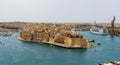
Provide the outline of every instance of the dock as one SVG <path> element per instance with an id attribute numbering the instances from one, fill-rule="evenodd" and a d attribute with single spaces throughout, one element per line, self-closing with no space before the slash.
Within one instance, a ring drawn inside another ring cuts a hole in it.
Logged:
<path id="1" fill-rule="evenodd" d="M 43 42 L 41 43 L 48 44 L 60 47 L 67 48 L 72 48 L 70 49 L 77 48 L 75 49 L 80 48 L 85 48 L 87 47 L 75 46 L 70 46 L 63 43 L 59 43 L 47 42 Z"/>

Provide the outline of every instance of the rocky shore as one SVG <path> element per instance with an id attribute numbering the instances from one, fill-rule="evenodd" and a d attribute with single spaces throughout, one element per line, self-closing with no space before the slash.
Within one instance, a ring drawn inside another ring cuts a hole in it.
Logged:
<path id="1" fill-rule="evenodd" d="M 118 62 L 110 62 L 102 64 L 97 64 L 100 65 L 120 65 L 120 61 L 116 61 Z"/>

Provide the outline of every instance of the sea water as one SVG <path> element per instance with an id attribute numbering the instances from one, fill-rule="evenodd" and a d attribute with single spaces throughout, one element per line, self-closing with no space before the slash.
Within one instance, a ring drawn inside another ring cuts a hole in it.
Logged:
<path id="1" fill-rule="evenodd" d="M 17 37 L 18 33 L 16 33 L 11 36 L 0 36 L 0 65 L 97 65 L 99 63 L 103 63 L 111 61 L 120 61 L 120 37 L 113 36 L 109 35 L 101 35 L 93 34 L 88 31 L 86 33 L 86 31 L 84 32 L 80 32 L 80 34 L 84 36 L 86 38 L 90 40 L 95 40 L 95 42 L 94 43 L 90 43 L 92 44 L 96 47 L 88 49 L 68 49 L 55 46 L 53 46 L 46 44 L 30 42 L 28 42 L 17 40 Z M 102 45 L 97 45 L 98 42 L 102 43 L 100 44 Z"/>

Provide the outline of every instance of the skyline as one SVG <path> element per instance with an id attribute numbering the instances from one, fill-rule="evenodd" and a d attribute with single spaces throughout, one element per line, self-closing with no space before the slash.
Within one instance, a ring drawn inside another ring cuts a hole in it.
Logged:
<path id="1" fill-rule="evenodd" d="M 92 23 L 96 21 L 96 22 L 101 23 L 107 23 L 111 22 L 111 21 L 114 15 L 116 18 L 116 22 L 119 23 L 120 21 L 120 9 L 119 0 L 91 0 L 93 1 L 85 0 L 54 0 L 0 0 L 0 21 L 4 21 L 2 22 L 9 21 L 19 21 L 24 22 L 22 21 L 33 22 L 43 22 L 54 23 L 54 22 L 58 23 L 65 22 L 65 23 L 69 22 L 73 23 L 74 22 L 78 23 L 79 22 L 90 22 Z"/>

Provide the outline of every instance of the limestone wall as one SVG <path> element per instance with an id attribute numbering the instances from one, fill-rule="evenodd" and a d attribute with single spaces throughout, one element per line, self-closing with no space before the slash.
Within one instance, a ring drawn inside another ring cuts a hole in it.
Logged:
<path id="1" fill-rule="evenodd" d="M 73 38 L 65 37 L 64 42 L 66 45 L 73 46 L 85 47 L 90 46 L 90 45 L 86 39 L 82 38 Z"/>
<path id="2" fill-rule="evenodd" d="M 25 32 L 20 32 L 20 38 L 24 39 L 25 40 L 32 40 L 33 39 L 33 35 L 31 33 L 24 31 Z"/>

